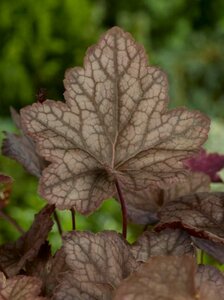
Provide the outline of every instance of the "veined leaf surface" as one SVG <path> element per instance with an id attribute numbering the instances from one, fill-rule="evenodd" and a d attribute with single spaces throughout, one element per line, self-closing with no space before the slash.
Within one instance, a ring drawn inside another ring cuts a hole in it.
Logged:
<path id="1" fill-rule="evenodd" d="M 168 97 L 168 87 L 166 75 L 159 69 L 148 65 L 148 61 L 144 48 L 136 43 L 129 33 L 125 33 L 121 28 L 114 27 L 105 34 L 95 46 L 88 49 L 84 62 L 84 68 L 76 67 L 68 70 L 65 75 L 65 103 L 48 100 L 41 104 L 37 103 L 21 110 L 22 121 L 25 129 L 37 143 L 41 156 L 52 163 L 42 173 L 39 191 L 44 198 L 61 209 L 73 208 L 82 213 L 87 214 L 93 211 L 100 205 L 102 201 L 115 193 L 114 181 L 118 180 L 131 189 L 140 189 L 152 185 L 162 186 L 185 178 L 186 173 L 182 161 L 198 150 L 206 139 L 209 127 L 209 119 L 198 112 L 192 112 L 182 108 L 167 111 Z"/>

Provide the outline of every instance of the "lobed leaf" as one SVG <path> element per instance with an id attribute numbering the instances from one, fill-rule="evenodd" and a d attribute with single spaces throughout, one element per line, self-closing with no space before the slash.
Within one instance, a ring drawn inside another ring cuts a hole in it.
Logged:
<path id="1" fill-rule="evenodd" d="M 55 295 L 55 299 L 112 299 L 112 291 L 120 284 L 121 280 L 129 275 L 138 265 L 131 253 L 127 244 L 120 235 L 114 232 L 111 231 L 94 234 L 89 232 L 71 232 L 65 235 L 64 240 L 64 249 L 66 257 L 66 263 L 70 270 L 63 275 L 60 281 L 61 283 Z"/>
<path id="2" fill-rule="evenodd" d="M 201 238 L 210 240 L 216 242 L 224 243 L 224 226 L 223 228 L 224 220 L 224 193 L 220 192 L 215 192 L 211 193 L 198 193 L 182 197 L 174 201 L 168 203 L 161 209 L 160 213 L 160 222 L 155 228 L 155 230 L 160 231 L 160 230 L 168 227 L 175 228 L 182 228 L 189 232 L 192 235 Z"/>
<path id="3" fill-rule="evenodd" d="M 130 220 L 137 224 L 151 224 L 155 223 L 159 221 L 158 215 L 158 211 L 167 203 L 174 200 L 179 197 L 190 194 L 198 192 L 208 192 L 210 189 L 210 182 L 209 177 L 205 174 L 197 172 L 193 172 L 187 177 L 185 182 L 176 183 L 163 190 L 158 188 L 154 190 L 152 187 L 138 191 L 134 191 L 123 188 L 125 192 L 125 197 L 127 204 L 128 211 L 128 215 Z"/>
<path id="4" fill-rule="evenodd" d="M 115 194 L 114 180 L 117 180 L 133 190 L 147 187 L 149 184 L 163 186 L 185 178 L 186 174 L 182 161 L 197 151 L 207 138 L 209 127 L 209 119 L 198 112 L 191 112 L 183 108 L 167 111 L 168 97 L 166 75 L 159 69 L 148 65 L 148 60 L 144 49 L 134 41 L 130 34 L 115 26 L 100 39 L 99 43 L 88 50 L 84 61 L 84 68 L 77 67 L 68 70 L 65 75 L 65 103 L 48 100 L 41 104 L 34 104 L 21 110 L 22 122 L 26 131 L 37 143 L 41 156 L 52 163 L 44 170 L 40 182 L 39 191 L 42 196 L 62 210 L 73 208 L 82 213 L 87 214 L 95 210 L 103 200 Z"/>
<path id="5" fill-rule="evenodd" d="M 5 138 L 2 145 L 2 154 L 15 160 L 21 164 L 29 173 L 37 177 L 41 177 L 42 170 L 46 164 L 37 151 L 36 146 L 33 140 L 23 132 L 21 124 L 21 116 L 17 113 L 15 109 L 11 108 L 11 115 L 14 122 L 17 127 L 21 133 L 20 135 L 5 132 Z"/>
<path id="6" fill-rule="evenodd" d="M 192 242 L 190 236 L 185 232 L 181 230 L 176 229 L 176 230 L 169 229 L 165 229 L 165 230 L 158 233 L 147 231 L 143 233 L 133 245 L 131 245 L 131 251 L 137 261 L 146 262 L 151 256 L 169 255 L 173 256 L 178 255 L 195 255 L 195 250 L 193 246 L 192 247 Z"/>
<path id="7" fill-rule="evenodd" d="M 29 230 L 19 238 L 16 242 L 7 244 L 0 246 L 0 265 L 8 276 L 12 276 L 17 274 L 23 267 L 27 261 L 34 259 L 37 255 L 39 251 L 41 246 L 44 244 L 49 232 L 53 226 L 53 222 L 50 217 L 54 210 L 54 206 L 50 205 L 46 205 L 35 217 L 35 219 Z"/>
<path id="8" fill-rule="evenodd" d="M 221 289 L 217 282 L 215 284 L 212 276 L 205 278 L 207 276 L 196 275 L 196 264 L 194 259 L 189 256 L 181 256 L 177 257 L 173 256 L 157 256 L 149 259 L 146 263 L 142 264 L 140 268 L 121 283 L 115 294 L 114 300 L 191 300 L 219 300 L 222 295 Z M 221 276 L 223 281 L 223 275 L 219 275 Z"/>
<path id="9" fill-rule="evenodd" d="M 139 300 L 155 300 L 159 299 L 174 300 L 189 300 L 194 299 L 194 278 L 195 266 L 193 260 L 189 257 L 174 257 L 162 256 L 160 257 L 154 257 L 149 259 L 146 263 L 142 264 L 140 268 L 125 280 L 122 283 L 115 294 L 114 300 Z"/>

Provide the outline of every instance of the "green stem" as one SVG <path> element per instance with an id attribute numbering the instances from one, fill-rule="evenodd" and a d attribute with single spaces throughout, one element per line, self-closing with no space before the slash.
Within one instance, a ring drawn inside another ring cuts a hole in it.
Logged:
<path id="1" fill-rule="evenodd" d="M 54 216 L 55 222 L 56 222 L 59 234 L 62 236 L 62 231 L 63 233 L 61 223 L 57 213 L 56 210 L 55 210 L 53 214 Z"/>

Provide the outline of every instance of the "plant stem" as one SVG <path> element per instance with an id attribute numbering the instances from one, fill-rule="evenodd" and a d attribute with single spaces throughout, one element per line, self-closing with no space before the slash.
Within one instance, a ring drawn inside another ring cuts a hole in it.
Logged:
<path id="1" fill-rule="evenodd" d="M 1 217 L 11 224 L 19 233 L 23 234 L 24 232 L 24 231 L 20 225 L 10 216 L 6 214 L 6 213 L 1 210 L 0 211 L 0 217 Z"/>
<path id="2" fill-rule="evenodd" d="M 76 230 L 76 223 L 75 212 L 74 208 L 71 208 L 70 211 L 71 211 L 72 221 L 72 229 L 75 230 Z"/>
<path id="3" fill-rule="evenodd" d="M 121 206 L 122 214 L 122 233 L 124 238 L 126 239 L 127 235 L 127 210 L 126 205 L 121 189 L 120 185 L 118 180 L 116 178 L 115 183 L 115 184 L 117 191 L 118 195 Z"/>
<path id="4" fill-rule="evenodd" d="M 60 221 L 60 220 L 56 211 L 55 210 L 53 214 L 54 216 L 55 222 L 56 222 L 59 234 L 62 235 L 62 227 Z"/>

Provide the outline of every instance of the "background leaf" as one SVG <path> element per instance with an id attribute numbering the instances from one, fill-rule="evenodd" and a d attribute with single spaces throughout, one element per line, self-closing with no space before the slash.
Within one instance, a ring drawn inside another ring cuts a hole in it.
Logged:
<path id="1" fill-rule="evenodd" d="M 222 182 L 222 180 L 219 174 L 217 173 L 220 171 L 224 168 L 224 155 L 223 155 L 216 153 L 207 153 L 203 148 L 198 154 L 185 161 L 185 164 L 193 171 L 203 172 L 209 176 L 211 180 L 211 182 Z"/>
<path id="2" fill-rule="evenodd" d="M 172 202 L 170 202 L 161 209 L 160 214 L 160 223 L 156 226 L 155 230 L 160 230 L 167 227 L 176 228 L 182 228 L 189 232 L 191 235 L 202 238 L 210 240 L 216 242 L 224 243 L 223 221 L 224 215 L 224 193 L 218 192 L 214 192 L 212 193 L 202 193 L 194 194 L 182 197 Z"/>
<path id="3" fill-rule="evenodd" d="M 194 300 L 198 299 L 205 300 L 218 300 L 222 295 L 222 290 L 217 280 L 215 281 L 213 276 L 203 276 L 201 272 L 207 272 L 207 269 L 200 270 L 200 275 L 196 275 L 196 265 L 194 259 L 188 256 L 182 256 L 178 257 L 172 256 L 160 256 L 151 258 L 145 263 L 135 272 L 122 282 L 115 294 L 115 300 L 136 300 L 140 299 L 145 300 L 167 299 L 171 300 Z M 223 280 L 223 276 L 220 272 L 220 280 Z"/>
<path id="4" fill-rule="evenodd" d="M 128 215 L 131 221 L 137 224 L 153 224 L 159 221 L 158 212 L 165 204 L 176 199 L 177 198 L 186 195 L 198 192 L 208 192 L 210 189 L 210 181 L 209 177 L 205 174 L 198 172 L 191 172 L 187 177 L 184 182 L 175 183 L 170 186 L 168 186 L 164 189 L 150 187 L 139 191 L 126 189 L 123 186 L 125 193 L 125 198 L 127 203 Z"/>
<path id="5" fill-rule="evenodd" d="M 5 138 L 2 145 L 2 154 L 15 160 L 21 164 L 29 173 L 37 177 L 41 177 L 42 170 L 47 163 L 38 155 L 34 141 L 29 137 L 25 134 L 23 132 L 22 128 L 20 115 L 11 107 L 11 115 L 14 122 L 16 126 L 20 131 L 20 135 L 9 133 L 5 133 Z"/>

